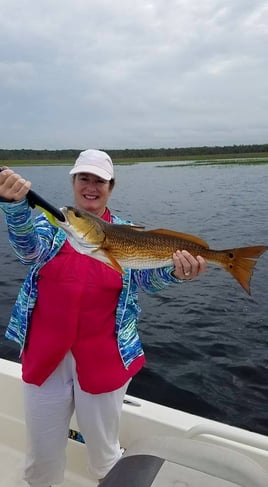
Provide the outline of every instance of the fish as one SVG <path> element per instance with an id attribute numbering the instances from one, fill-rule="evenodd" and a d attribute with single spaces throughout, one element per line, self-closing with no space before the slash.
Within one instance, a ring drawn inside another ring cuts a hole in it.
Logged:
<path id="1" fill-rule="evenodd" d="M 195 257 L 199 255 L 209 262 L 221 267 L 233 276 L 247 293 L 251 295 L 250 282 L 256 261 L 268 249 L 267 245 L 260 245 L 219 250 L 210 249 L 207 242 L 196 236 L 167 229 L 160 228 L 147 230 L 143 227 L 134 225 L 110 223 L 89 212 L 70 206 L 66 206 L 60 209 L 65 218 L 64 222 L 56 220 L 58 226 L 64 230 L 70 243 L 78 252 L 92 257 L 108 265 L 115 270 L 124 275 L 124 268 L 137 269 L 145 269 L 157 268 L 174 265 L 172 255 L 177 250 L 186 250 Z"/>

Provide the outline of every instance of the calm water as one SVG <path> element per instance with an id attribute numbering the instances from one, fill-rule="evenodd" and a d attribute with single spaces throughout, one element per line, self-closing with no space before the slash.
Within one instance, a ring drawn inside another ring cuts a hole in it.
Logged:
<path id="1" fill-rule="evenodd" d="M 252 296 L 248 296 L 234 279 L 221 269 L 210 265 L 207 274 L 194 281 L 174 286 L 153 296 L 141 294 L 140 301 L 143 309 L 140 330 L 147 359 L 147 366 L 132 382 L 129 392 L 138 396 L 190 412 L 262 433 L 268 434 L 268 296 L 267 287 L 268 251 L 258 262 L 251 282 Z M 165 163 L 154 163 L 116 167 L 117 181 L 110 206 L 113 211 L 136 222 L 152 227 L 164 227 L 198 235 L 208 241 L 211 247 L 217 249 L 268 243 L 267 211 L 268 207 L 268 165 L 244 166 L 181 167 L 175 164 L 171 166 Z M 0 214 L 0 247 L 1 251 L 0 268 L 0 332 L 0 356 L 18 361 L 18 348 L 3 338 L 11 307 L 26 270 L 10 252 L 2 214 Z M 67 167 L 26 167 L 19 169 L 24 177 L 32 180 L 34 189 L 58 207 L 73 203 Z"/>

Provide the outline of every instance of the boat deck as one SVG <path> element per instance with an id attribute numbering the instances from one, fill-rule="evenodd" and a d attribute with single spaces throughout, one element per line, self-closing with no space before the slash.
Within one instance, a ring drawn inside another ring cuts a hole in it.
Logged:
<path id="1" fill-rule="evenodd" d="M 24 451 L 5 445 L 0 441 L 1 474 L 0 479 L 0 487 L 26 487 L 26 483 L 23 479 Z M 89 477 L 86 471 L 81 475 L 67 467 L 65 474 L 65 481 L 58 487 L 96 487 L 97 483 Z M 72 454 L 69 450 L 69 456 Z M 72 450 L 72 447 L 67 449 Z"/>
<path id="2" fill-rule="evenodd" d="M 25 483 L 21 480 L 22 474 L 22 467 L 23 457 L 22 453 L 6 446 L 0 443 L 1 472 L 1 478 L 0 483 L 1 487 L 5 487 L 18 486 L 25 487 Z"/>

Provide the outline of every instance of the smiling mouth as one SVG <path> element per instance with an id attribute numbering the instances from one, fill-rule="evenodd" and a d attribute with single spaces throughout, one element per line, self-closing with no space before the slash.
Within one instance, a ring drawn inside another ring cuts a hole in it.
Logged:
<path id="1" fill-rule="evenodd" d="M 83 197 L 87 200 L 92 200 L 92 201 L 97 199 L 99 197 L 97 195 L 93 196 L 94 195 L 83 195 Z"/>

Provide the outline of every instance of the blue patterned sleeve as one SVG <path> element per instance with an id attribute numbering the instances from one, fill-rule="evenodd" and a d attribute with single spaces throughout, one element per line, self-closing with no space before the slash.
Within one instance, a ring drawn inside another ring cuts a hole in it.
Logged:
<path id="1" fill-rule="evenodd" d="M 171 274 L 175 267 L 168 266 L 170 267 L 165 267 L 153 269 L 149 269 L 134 271 L 132 271 L 132 276 L 137 285 L 144 291 L 151 293 L 153 293 L 165 288 L 172 283 L 181 283 L 185 281 L 178 279 Z"/>
<path id="2" fill-rule="evenodd" d="M 46 218 L 42 215 L 37 216 L 34 220 L 32 217 L 32 212 L 26 199 L 22 201 L 9 203 L 5 202 L 0 202 L 0 207 L 4 212 L 8 231 L 9 241 L 18 259 L 24 264 L 32 264 L 44 259 L 49 254 L 55 233 L 57 232 L 57 229 L 50 224 Z"/>

